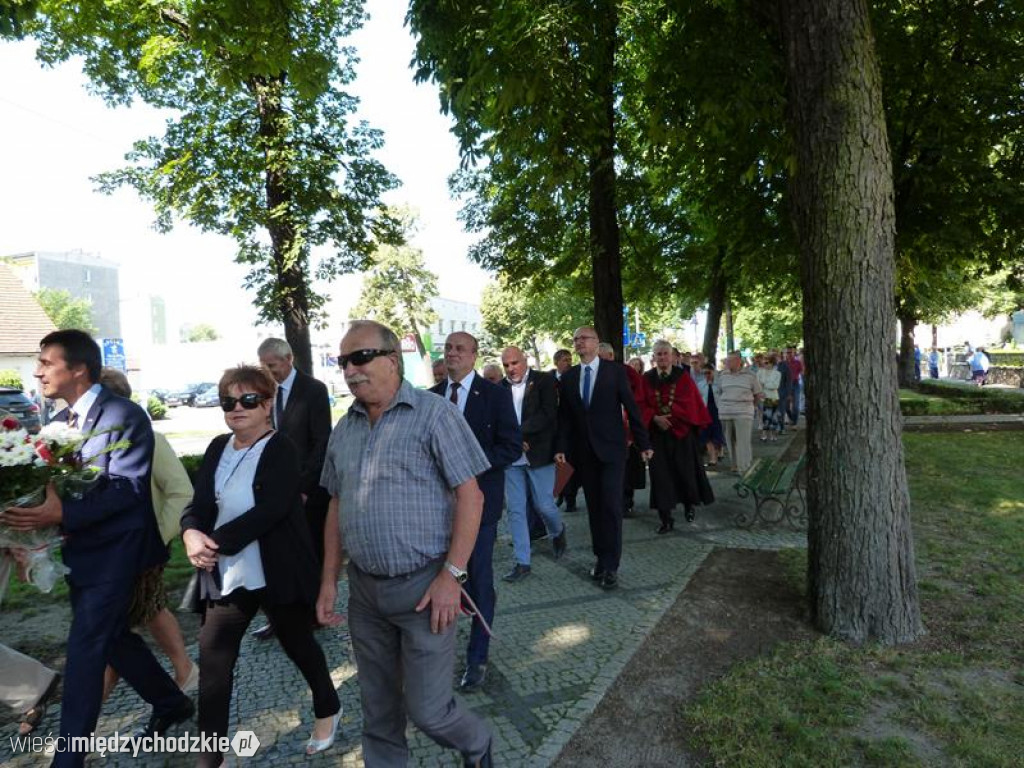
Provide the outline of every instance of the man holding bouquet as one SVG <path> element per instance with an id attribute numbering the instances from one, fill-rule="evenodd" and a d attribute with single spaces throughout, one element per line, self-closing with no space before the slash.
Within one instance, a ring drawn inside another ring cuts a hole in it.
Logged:
<path id="1" fill-rule="evenodd" d="M 14 530 L 32 530 L 59 525 L 66 537 L 62 554 L 67 567 L 73 616 L 69 635 L 60 728 L 62 737 L 88 736 L 95 729 L 101 706 L 104 668 L 109 663 L 154 709 L 145 733 L 157 733 L 192 716 L 194 706 L 162 668 L 140 637 L 129 630 L 127 618 L 137 574 L 168 559 L 157 529 L 151 501 L 150 480 L 153 446 L 152 428 L 144 410 L 129 400 L 116 396 L 98 383 L 102 357 L 97 343 L 81 330 L 58 330 L 42 339 L 36 375 L 46 398 L 66 400 L 68 407 L 54 418 L 80 429 L 87 437 L 81 448 L 82 459 L 100 471 L 99 481 L 76 499 L 60 499 L 51 483 L 44 503 L 37 507 L 4 510 L 2 521 Z M 84 763 L 85 753 L 57 752 L 53 766 L 79 766 Z"/>

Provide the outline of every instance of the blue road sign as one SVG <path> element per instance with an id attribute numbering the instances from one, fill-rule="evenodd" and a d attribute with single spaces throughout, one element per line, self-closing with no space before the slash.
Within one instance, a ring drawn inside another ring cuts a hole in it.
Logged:
<path id="1" fill-rule="evenodd" d="M 104 366 L 122 371 L 126 371 L 126 359 L 124 349 L 123 340 L 118 338 L 103 338 L 101 345 L 103 361 Z"/>

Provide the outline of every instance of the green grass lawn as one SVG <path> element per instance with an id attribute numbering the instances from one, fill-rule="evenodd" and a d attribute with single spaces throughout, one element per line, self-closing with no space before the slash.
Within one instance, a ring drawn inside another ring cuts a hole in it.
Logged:
<path id="1" fill-rule="evenodd" d="M 1021 481 L 1024 431 L 962 434 L 905 434 L 904 438 L 913 504 L 913 517 L 922 610 L 928 636 L 901 648 L 851 647 L 827 639 L 784 645 L 770 655 L 737 666 L 724 678 L 706 688 L 684 714 L 697 742 L 711 753 L 717 766 L 932 766 L 1020 766 L 1024 755 L 1024 485 Z M 787 553 L 787 571 L 801 581 L 806 552 Z"/>
<path id="2" fill-rule="evenodd" d="M 25 584 L 13 576 L 2 604 L 0 610 L 30 610 L 35 605 L 44 605 L 49 602 L 67 600 L 68 589 L 65 581 L 61 578 L 49 594 L 40 593 L 35 587 Z M 174 597 L 186 585 L 194 569 L 186 557 L 183 542 L 176 538 L 171 545 L 170 559 L 165 568 L 164 579 L 168 592 L 171 597 L 172 607 L 177 607 Z"/>

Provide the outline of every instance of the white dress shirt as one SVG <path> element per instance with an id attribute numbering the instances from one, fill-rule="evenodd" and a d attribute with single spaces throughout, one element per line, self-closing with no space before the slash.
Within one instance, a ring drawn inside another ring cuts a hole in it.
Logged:
<path id="1" fill-rule="evenodd" d="M 597 374 L 600 361 L 600 357 L 596 357 L 589 363 L 585 364 L 581 362 L 580 379 L 580 396 L 586 406 L 586 401 L 584 397 L 583 389 L 586 373 L 585 369 L 589 367 L 591 369 L 590 386 L 590 397 L 593 397 Z"/>
<path id="2" fill-rule="evenodd" d="M 282 411 L 286 408 L 289 397 L 298 371 L 293 367 L 287 378 L 277 386 L 281 391 L 281 407 Z M 274 424 L 279 424 L 280 414 L 277 413 L 277 406 L 276 393 L 275 391 L 274 406 Z"/>
<path id="3" fill-rule="evenodd" d="M 469 392 L 475 375 L 475 371 L 471 370 L 468 375 L 458 382 L 459 386 L 457 390 L 457 405 L 461 413 L 464 413 Z M 449 377 L 446 392 L 446 396 L 449 400 L 451 395 L 453 380 Z"/>
<path id="4" fill-rule="evenodd" d="M 527 373 L 519 383 L 509 382 L 513 398 L 514 407 L 518 423 L 522 425 L 522 409 L 526 391 L 529 374 Z M 513 463 L 513 466 L 524 465 L 528 463 L 525 452 Z"/>

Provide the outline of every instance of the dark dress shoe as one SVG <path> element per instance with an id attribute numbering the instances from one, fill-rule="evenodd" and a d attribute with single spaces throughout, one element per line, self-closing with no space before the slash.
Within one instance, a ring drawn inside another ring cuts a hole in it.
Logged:
<path id="1" fill-rule="evenodd" d="M 687 522 L 694 522 L 695 518 L 695 509 L 691 506 L 687 506 L 685 509 L 685 518 Z"/>
<path id="2" fill-rule="evenodd" d="M 459 688 L 464 692 L 472 692 L 480 689 L 485 681 L 486 673 L 486 664 L 468 664 L 462 677 Z"/>
<path id="3" fill-rule="evenodd" d="M 477 761 L 464 757 L 464 768 L 493 768 L 491 744 L 489 744 L 486 753 Z"/>
<path id="4" fill-rule="evenodd" d="M 268 640 L 275 637 L 275 633 L 271 624 L 267 623 L 267 624 L 254 630 L 252 630 L 250 634 L 258 640 Z"/>
<path id="5" fill-rule="evenodd" d="M 152 736 L 163 733 L 174 726 L 191 718 L 195 712 L 195 706 L 190 698 L 183 696 L 182 703 L 175 709 L 163 714 L 152 714 L 148 723 L 137 735 L 141 737 Z"/>
<path id="6" fill-rule="evenodd" d="M 604 570 L 599 567 L 601 566 L 595 565 L 590 571 L 590 578 L 594 581 L 600 582 L 603 578 L 605 574 Z"/>
<path id="7" fill-rule="evenodd" d="M 566 528 L 564 524 L 562 530 L 553 540 L 554 559 L 559 560 L 565 553 L 567 549 Z"/>
<path id="8" fill-rule="evenodd" d="M 670 520 L 663 522 L 657 531 L 658 535 L 666 534 L 674 530 L 674 520 Z"/>
<path id="9" fill-rule="evenodd" d="M 503 576 L 503 580 L 509 583 L 515 583 L 521 581 L 526 578 L 531 574 L 531 568 L 530 566 L 517 563 L 514 568 Z"/>
<path id="10" fill-rule="evenodd" d="M 603 576 L 600 583 L 601 588 L 607 590 L 612 590 L 617 588 L 618 584 L 617 573 L 613 571 L 608 571 Z"/>

